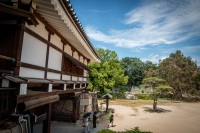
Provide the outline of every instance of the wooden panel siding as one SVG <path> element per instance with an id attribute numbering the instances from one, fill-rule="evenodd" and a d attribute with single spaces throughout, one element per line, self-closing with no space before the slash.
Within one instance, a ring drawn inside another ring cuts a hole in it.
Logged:
<path id="1" fill-rule="evenodd" d="M 0 104 L 1 102 L 0 107 L 0 124 L 4 122 L 8 117 L 11 113 L 13 113 L 16 106 L 15 94 L 15 90 L 12 90 L 11 88 L 11 90 L 7 88 L 5 90 L 1 90 L 4 88 L 0 88 L 1 92 L 0 90 Z"/>
<path id="2" fill-rule="evenodd" d="M 18 26 L 17 29 L 9 29 L 11 28 L 6 29 L 6 27 L 9 27 L 9 25 L 3 25 L 5 26 L 5 29 L 1 29 L 0 36 L 1 43 L 0 54 L 1 55 L 9 57 L 16 59 L 17 55 L 17 51 L 18 47 L 16 41 L 16 37 L 14 36 L 17 36 L 17 30 L 21 30 L 20 29 Z M 15 62 L 9 60 L 1 59 L 0 60 L 0 65 L 1 63 L 0 68 L 2 70 L 8 70 L 13 71 L 15 64 Z M 15 25 L 14 27 L 16 27 Z"/>
<path id="3" fill-rule="evenodd" d="M 34 15 L 33 15 L 28 11 L 23 10 L 16 8 L 15 8 L 11 6 L 6 5 L 2 3 L 0 3 L 0 10 L 1 14 L 12 15 L 13 15 L 13 19 L 16 15 L 19 19 L 19 17 L 24 18 L 26 18 L 26 20 L 29 24 L 33 24 L 35 27 L 38 23 Z"/>

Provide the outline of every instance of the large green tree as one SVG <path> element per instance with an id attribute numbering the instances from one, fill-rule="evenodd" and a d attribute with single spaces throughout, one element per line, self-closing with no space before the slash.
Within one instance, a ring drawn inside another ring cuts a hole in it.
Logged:
<path id="1" fill-rule="evenodd" d="M 128 85 L 132 87 L 133 86 L 139 86 L 142 82 L 143 77 L 144 79 L 144 63 L 138 58 L 128 57 L 124 57 L 126 58 L 122 58 L 121 64 L 122 66 L 125 70 L 125 76 L 126 74 L 129 78 L 128 83 Z"/>
<path id="2" fill-rule="evenodd" d="M 178 50 L 174 53 L 170 54 L 169 58 L 164 59 L 164 60 L 159 63 L 159 74 L 162 78 L 166 80 L 173 89 L 173 94 L 174 92 L 175 96 L 181 97 L 186 94 L 193 94 L 197 93 L 200 89 L 200 74 L 199 69 L 194 61 L 189 57 L 184 56 L 181 52 L 181 51 Z"/>
<path id="3" fill-rule="evenodd" d="M 128 77 L 124 75 L 124 71 L 121 66 L 116 53 L 107 49 L 106 50 L 102 49 L 98 49 L 95 51 L 97 51 L 101 58 L 101 63 L 97 63 L 95 62 L 89 63 L 88 67 L 89 67 L 90 70 L 89 75 L 89 80 L 91 84 L 88 87 L 88 89 L 99 91 L 100 91 L 100 93 L 108 92 L 114 87 L 118 87 L 122 85 L 126 85 L 128 81 Z"/>
<path id="4" fill-rule="evenodd" d="M 147 78 L 144 78 L 142 82 L 143 84 L 139 87 L 150 88 L 152 89 L 153 99 L 154 97 L 153 101 L 154 99 L 153 106 L 153 111 L 156 111 L 157 109 L 157 98 L 159 94 L 169 92 L 172 88 L 168 85 L 167 85 L 165 80 L 157 77 L 151 77 Z"/>
<path id="5" fill-rule="evenodd" d="M 156 64 L 154 64 L 150 61 L 146 61 L 145 63 L 143 62 L 138 58 L 134 57 L 135 58 L 131 57 L 124 57 L 126 58 L 122 58 L 121 64 L 122 66 L 125 70 L 125 76 L 126 74 L 129 78 L 128 83 L 129 86 L 140 86 L 145 76 L 145 71 L 148 71 L 150 69 L 155 70 L 157 68 Z"/>

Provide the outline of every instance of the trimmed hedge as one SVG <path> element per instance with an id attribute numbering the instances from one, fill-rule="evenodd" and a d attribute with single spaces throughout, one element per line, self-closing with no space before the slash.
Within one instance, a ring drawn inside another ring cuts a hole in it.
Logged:
<path id="1" fill-rule="evenodd" d="M 113 131 L 109 129 L 103 129 L 97 132 L 98 133 L 152 133 L 154 132 L 146 131 L 140 131 L 138 127 L 135 127 L 134 129 L 123 131 Z"/>

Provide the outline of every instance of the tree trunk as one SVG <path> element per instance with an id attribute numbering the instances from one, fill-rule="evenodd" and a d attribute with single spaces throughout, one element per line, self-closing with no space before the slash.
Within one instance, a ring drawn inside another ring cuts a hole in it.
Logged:
<path id="1" fill-rule="evenodd" d="M 154 112 L 157 111 L 157 96 L 158 95 L 154 94 L 154 98 L 153 109 Z"/>
<path id="2" fill-rule="evenodd" d="M 100 94 L 103 94 L 104 92 L 104 88 L 100 88 Z"/>
<path id="3" fill-rule="evenodd" d="M 109 100 L 110 99 L 106 98 L 106 114 L 108 112 Z"/>

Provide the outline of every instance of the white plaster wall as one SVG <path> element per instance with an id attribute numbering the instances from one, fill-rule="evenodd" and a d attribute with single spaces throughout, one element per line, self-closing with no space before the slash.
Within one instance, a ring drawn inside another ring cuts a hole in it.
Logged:
<path id="1" fill-rule="evenodd" d="M 47 72 L 47 79 L 59 79 L 60 81 L 60 74 L 49 72 Z"/>
<path id="2" fill-rule="evenodd" d="M 87 81 L 87 78 L 83 78 L 83 81 Z"/>
<path id="3" fill-rule="evenodd" d="M 64 50 L 67 54 L 72 55 L 72 51 L 70 46 L 69 45 L 65 45 L 64 48 Z"/>
<path id="4" fill-rule="evenodd" d="M 60 38 L 55 34 L 53 35 L 51 35 L 51 39 L 50 42 L 62 50 L 63 46 L 63 43 L 62 43 Z"/>
<path id="5" fill-rule="evenodd" d="M 84 62 L 85 65 L 87 65 L 87 59 L 85 59 Z"/>
<path id="6" fill-rule="evenodd" d="M 45 25 L 37 19 L 37 20 L 39 23 L 36 27 L 33 25 L 28 25 L 27 23 L 24 25 L 33 31 L 38 34 L 45 39 L 48 40 L 48 31 L 45 29 Z"/>
<path id="7" fill-rule="evenodd" d="M 67 75 L 62 75 L 62 80 L 71 80 L 71 76 Z"/>
<path id="8" fill-rule="evenodd" d="M 82 75 L 87 76 L 87 72 L 88 71 L 84 70 L 84 74 Z"/>
<path id="9" fill-rule="evenodd" d="M 47 45 L 34 37 L 25 32 L 24 35 L 22 51 L 21 60 L 23 62 L 35 65 L 45 67 L 46 56 L 47 46 Z"/>
<path id="10" fill-rule="evenodd" d="M 83 62 L 83 58 L 84 57 L 80 56 L 80 62 L 84 63 Z"/>
<path id="11" fill-rule="evenodd" d="M 81 77 L 79 77 L 79 81 L 83 81 L 83 78 Z"/>
<path id="12" fill-rule="evenodd" d="M 73 53 L 73 57 L 78 60 L 79 60 L 79 57 L 77 52 L 76 51 Z"/>
<path id="13" fill-rule="evenodd" d="M 20 67 L 19 76 L 24 77 L 40 78 L 44 78 L 44 71 L 33 69 L 22 67 Z"/>
<path id="14" fill-rule="evenodd" d="M 51 46 L 49 50 L 49 55 L 48 68 L 56 70 L 60 70 L 59 71 L 61 70 L 62 57 L 62 53 L 61 53 L 53 48 Z"/>
<path id="15" fill-rule="evenodd" d="M 78 81 L 78 77 L 74 76 L 72 76 L 72 81 Z"/>

